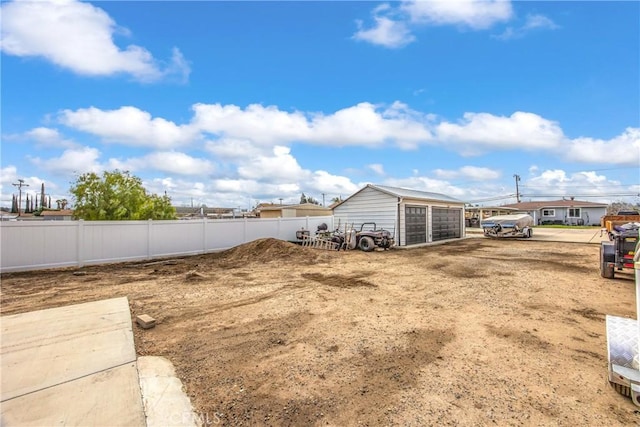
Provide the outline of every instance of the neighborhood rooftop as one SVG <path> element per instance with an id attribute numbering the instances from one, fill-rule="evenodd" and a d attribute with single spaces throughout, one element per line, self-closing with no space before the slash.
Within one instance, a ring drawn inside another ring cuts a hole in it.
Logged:
<path id="1" fill-rule="evenodd" d="M 398 197 L 430 200 L 439 201 L 448 201 L 458 203 L 462 203 L 462 201 L 447 195 L 439 193 L 429 192 L 407 189 L 405 188 L 388 186 L 372 184 L 368 184 L 367 187 L 371 187 L 392 195 Z"/>
<path id="2" fill-rule="evenodd" d="M 562 200 L 546 201 L 527 202 L 523 202 L 512 204 L 507 204 L 501 207 L 510 207 L 519 209 L 523 210 L 527 210 L 545 208 L 575 207 L 605 207 L 609 206 L 605 203 L 597 203 L 585 201 L 574 200 L 570 200 L 560 199 Z"/>

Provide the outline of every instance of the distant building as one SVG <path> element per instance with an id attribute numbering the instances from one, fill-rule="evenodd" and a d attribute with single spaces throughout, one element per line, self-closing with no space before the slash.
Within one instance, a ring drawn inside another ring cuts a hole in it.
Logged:
<path id="1" fill-rule="evenodd" d="M 358 231 L 363 223 L 376 223 L 376 228 L 383 228 L 392 232 L 397 246 L 411 246 L 465 237 L 464 226 L 464 202 L 444 194 L 428 192 L 395 187 L 369 184 L 352 195 L 333 208 L 335 223 L 352 225 Z"/>
<path id="2" fill-rule="evenodd" d="M 61 210 L 43 210 L 40 215 L 41 218 L 46 221 L 53 220 L 60 221 L 64 220 L 69 221 L 73 219 L 73 210 L 67 209 Z"/>
<path id="3" fill-rule="evenodd" d="M 260 218 L 277 218 L 296 217 L 319 216 L 331 216 L 333 211 L 329 208 L 326 208 L 322 206 L 310 203 L 303 203 L 305 204 L 287 205 L 267 205 L 259 206 L 259 214 Z"/>
<path id="4" fill-rule="evenodd" d="M 226 208 L 220 207 L 214 208 L 201 206 L 203 207 L 174 207 L 176 211 L 176 215 L 178 219 L 186 219 L 207 218 L 212 219 L 233 218 L 237 216 L 243 217 L 241 216 L 243 215 L 232 208 Z"/>
<path id="5" fill-rule="evenodd" d="M 522 212 L 531 215 L 534 219 L 534 223 L 539 225 L 552 224 L 579 225 L 600 225 L 600 218 L 606 214 L 607 204 L 575 200 L 563 200 L 547 201 L 525 202 L 504 205 L 503 207 L 512 208 L 516 208 L 518 212 Z"/>

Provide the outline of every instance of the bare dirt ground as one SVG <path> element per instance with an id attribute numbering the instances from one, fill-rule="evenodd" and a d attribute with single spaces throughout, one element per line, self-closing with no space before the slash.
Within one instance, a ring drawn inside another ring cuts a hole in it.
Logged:
<path id="1" fill-rule="evenodd" d="M 132 317 L 145 313 L 157 318 L 158 326 L 147 331 L 134 326 L 137 354 L 166 356 L 174 365 L 201 419 L 207 424 L 240 425 L 524 425 L 607 426 L 640 424 L 640 416 L 632 402 L 617 393 L 608 385 L 605 314 L 635 317 L 634 278 L 601 279 L 598 270 L 598 245 L 474 238 L 432 247 L 371 253 L 318 251 L 271 239 L 260 240 L 220 253 L 158 262 L 87 267 L 82 269 L 8 274 L 2 276 L 1 311 L 3 315 L 121 296 L 129 297 Z"/>

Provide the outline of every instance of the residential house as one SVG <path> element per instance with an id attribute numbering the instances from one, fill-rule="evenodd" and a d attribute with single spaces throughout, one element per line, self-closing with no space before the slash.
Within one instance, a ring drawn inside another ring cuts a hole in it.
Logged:
<path id="1" fill-rule="evenodd" d="M 561 200 L 547 201 L 523 202 L 504 205 L 503 207 L 515 208 L 520 212 L 527 213 L 534 218 L 534 223 L 539 225 L 552 224 L 579 225 L 588 225 L 599 226 L 601 217 L 606 214 L 607 204 L 603 203 L 598 203 L 576 200 L 571 198 Z"/>

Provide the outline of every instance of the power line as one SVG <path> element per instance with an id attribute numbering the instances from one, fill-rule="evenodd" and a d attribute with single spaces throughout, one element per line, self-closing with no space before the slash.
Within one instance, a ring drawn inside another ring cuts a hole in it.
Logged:
<path id="1" fill-rule="evenodd" d="M 18 216 L 20 216 L 21 202 L 22 187 L 28 187 L 29 185 L 30 184 L 25 184 L 23 179 L 18 179 L 18 183 L 12 183 L 13 186 L 17 186 L 19 190 L 18 212 Z"/>

